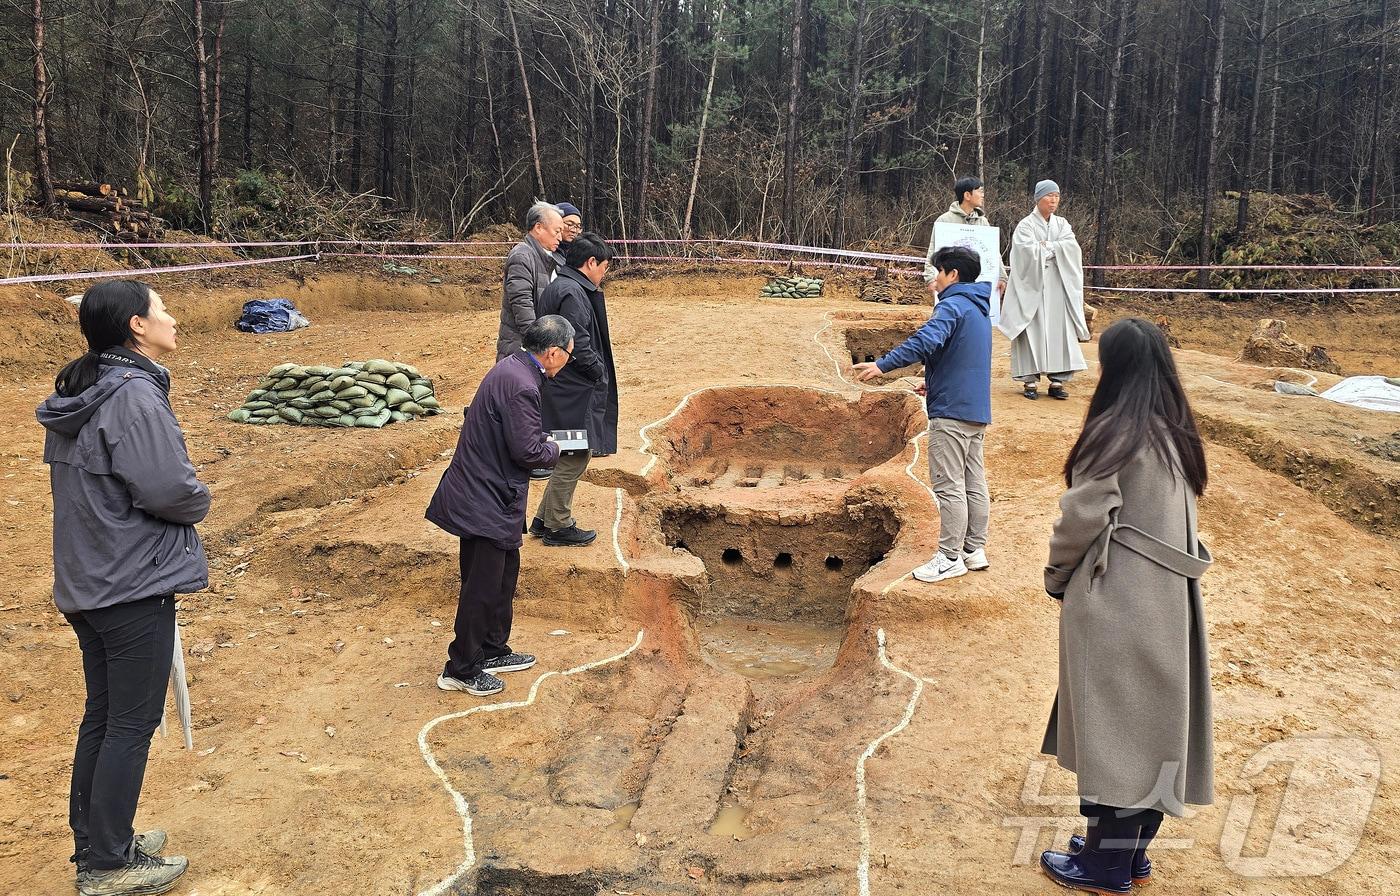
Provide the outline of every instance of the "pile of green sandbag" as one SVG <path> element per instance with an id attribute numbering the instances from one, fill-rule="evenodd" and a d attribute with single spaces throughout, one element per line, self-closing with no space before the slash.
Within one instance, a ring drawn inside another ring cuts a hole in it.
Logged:
<path id="1" fill-rule="evenodd" d="M 767 284 L 761 289 L 760 295 L 766 297 L 778 297 L 797 298 L 818 297 L 822 295 L 823 279 L 799 276 L 795 277 L 787 277 L 779 276 L 771 278 Z"/>
<path id="2" fill-rule="evenodd" d="M 442 413 L 432 383 L 409 364 L 377 360 L 347 362 L 339 368 L 323 366 L 304 366 L 288 363 L 273 367 L 241 406 L 226 416 L 234 422 L 257 424 L 293 424 L 347 428 L 356 427 L 379 428 L 389 423 Z"/>

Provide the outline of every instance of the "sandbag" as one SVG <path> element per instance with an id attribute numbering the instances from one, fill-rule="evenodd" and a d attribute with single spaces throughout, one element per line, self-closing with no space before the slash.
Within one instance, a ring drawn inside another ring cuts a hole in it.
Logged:
<path id="1" fill-rule="evenodd" d="M 379 359 L 368 361 L 347 361 L 338 366 L 284 363 L 274 366 L 240 405 L 225 416 L 231 422 L 259 425 L 295 425 L 340 428 L 379 428 L 387 424 L 442 413 L 432 382 L 411 365 Z"/>

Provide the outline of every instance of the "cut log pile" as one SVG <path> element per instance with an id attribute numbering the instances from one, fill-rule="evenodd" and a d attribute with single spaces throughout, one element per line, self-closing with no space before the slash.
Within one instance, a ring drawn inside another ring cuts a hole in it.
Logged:
<path id="1" fill-rule="evenodd" d="M 142 240 L 157 238 L 163 233 L 164 222 L 149 211 L 139 202 L 129 197 L 128 190 L 108 183 L 86 182 L 61 182 L 55 184 L 55 194 L 59 204 L 67 210 L 71 216 L 111 233 L 119 239 Z"/>

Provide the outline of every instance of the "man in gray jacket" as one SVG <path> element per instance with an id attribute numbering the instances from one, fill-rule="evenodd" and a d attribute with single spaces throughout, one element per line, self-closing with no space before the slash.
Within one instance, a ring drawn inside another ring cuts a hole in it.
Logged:
<path id="1" fill-rule="evenodd" d="M 507 255 L 503 280 L 503 299 L 497 346 L 497 362 L 521 350 L 521 333 L 536 319 L 535 305 L 544 288 L 553 280 L 557 268 L 564 260 L 556 253 L 564 233 L 563 219 L 557 206 L 546 202 L 537 202 L 527 211 L 525 223 L 526 235 Z"/>

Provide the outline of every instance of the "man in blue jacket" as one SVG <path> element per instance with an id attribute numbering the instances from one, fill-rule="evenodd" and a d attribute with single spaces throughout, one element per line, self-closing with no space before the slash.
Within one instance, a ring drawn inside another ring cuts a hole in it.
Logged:
<path id="1" fill-rule="evenodd" d="M 508 645 L 531 469 L 555 467 L 560 449 L 543 431 L 540 407 L 540 386 L 567 365 L 574 347 L 574 330 L 570 323 L 558 315 L 543 315 L 525 327 L 521 348 L 499 361 L 483 378 L 465 416 L 456 451 L 427 509 L 426 519 L 460 539 L 459 555 L 461 587 L 449 657 L 437 687 L 486 697 L 504 690 L 504 682 L 494 674 L 528 669 L 536 663 L 533 655 L 514 652 Z"/>
<path id="2" fill-rule="evenodd" d="M 977 255 L 964 247 L 947 247 L 936 252 L 930 261 L 937 273 L 930 287 L 938 295 L 933 316 L 906 341 L 876 361 L 855 365 L 856 375 L 863 381 L 919 361 L 925 365 L 925 383 L 920 391 L 926 395 L 929 430 L 928 447 L 930 478 L 940 511 L 940 549 L 929 562 L 912 572 L 922 582 L 935 582 L 988 568 L 986 545 L 990 503 L 983 458 L 984 433 L 990 421 L 991 328 L 989 310 L 991 283 L 975 282 L 982 269 Z"/>

